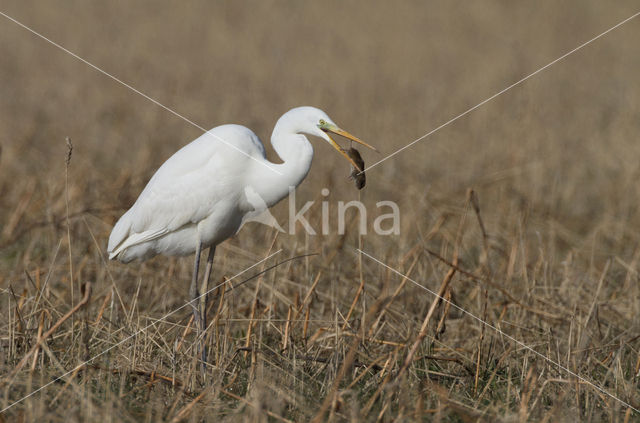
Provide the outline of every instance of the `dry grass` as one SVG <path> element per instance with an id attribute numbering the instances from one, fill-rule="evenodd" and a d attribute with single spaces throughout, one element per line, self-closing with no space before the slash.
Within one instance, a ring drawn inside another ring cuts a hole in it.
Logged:
<path id="1" fill-rule="evenodd" d="M 312 252 L 318 255 L 289 261 L 226 293 L 208 337 L 212 365 L 206 382 L 201 381 L 194 351 L 195 339 L 188 308 L 157 321 L 186 302 L 191 260 L 158 258 L 142 264 L 105 263 L 105 244 L 113 222 L 133 201 L 152 173 L 175 149 L 199 135 L 198 130 L 0 17 L 0 317 L 0 404 L 3 408 L 109 348 L 110 350 L 1 414 L 0 421 L 307 421 L 417 421 L 640 421 L 639 415 L 452 306 L 435 303 L 431 294 L 366 257 L 358 257 L 355 215 L 345 236 L 279 235 L 255 223 L 218 248 L 213 278 L 219 283 L 280 249 L 284 250 L 245 276 L 288 258 Z M 637 408 L 640 358 L 640 212 L 640 142 L 640 78 L 640 22 L 636 19 L 371 171 L 362 198 L 374 212 L 377 200 L 396 200 L 402 212 L 401 236 L 363 235 L 363 250 L 508 334 Z M 229 121 L 249 125 L 266 141 L 274 122 L 287 108 L 308 103 L 325 109 L 339 123 L 388 154 L 633 13 L 635 4 L 591 2 L 500 3 L 492 2 L 374 3 L 222 2 L 218 3 L 100 2 L 35 3 L 6 0 L 2 10 L 207 128 Z M 316 143 L 316 158 L 310 175 L 298 190 L 298 201 L 321 200 L 320 189 L 329 186 L 333 213 L 337 201 L 358 198 L 345 167 L 327 147 Z M 93 290 L 87 304 L 71 315 L 89 281 Z M 73 154 L 67 170 L 65 136 L 73 139 Z M 319 228 L 320 207 L 314 208 L 309 219 Z M 275 207 L 275 216 L 286 221 L 285 204 Z M 476 192 L 478 211 L 470 201 L 469 188 Z M 381 156 L 365 155 L 369 164 Z"/>

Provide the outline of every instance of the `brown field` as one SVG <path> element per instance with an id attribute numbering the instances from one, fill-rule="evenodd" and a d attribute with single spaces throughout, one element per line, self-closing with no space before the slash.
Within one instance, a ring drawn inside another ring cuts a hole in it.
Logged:
<path id="1" fill-rule="evenodd" d="M 65 421 L 361 421 L 640 421 L 640 339 L 640 17 L 634 19 L 369 171 L 367 187 L 359 194 L 347 178 L 349 167 L 331 148 L 316 139 L 313 169 L 297 191 L 297 202 L 317 201 L 306 217 L 319 229 L 323 186 L 330 189 L 331 231 L 328 235 L 284 234 L 254 222 L 217 248 L 212 286 L 283 250 L 235 279 L 221 304 L 212 301 L 213 325 L 207 333 L 211 359 L 205 379 L 200 373 L 190 309 L 185 308 L 193 258 L 164 258 L 124 265 L 106 260 L 106 243 L 114 222 L 131 205 L 157 167 L 180 147 L 201 134 L 198 129 L 0 15 L 0 409 L 0 422 Z M 363 152 L 366 163 L 373 163 L 637 12 L 636 2 L 565 1 L 523 2 L 129 2 L 4 0 L 0 10 L 205 128 L 235 121 L 251 128 L 267 143 L 275 120 L 292 106 L 311 105 L 324 109 L 337 123 L 380 149 L 382 154 Z M 379 236 L 371 230 L 378 200 L 394 200 L 402 211 L 400 236 Z M 336 234 L 336 203 L 359 197 L 368 206 L 368 234 L 358 237 L 358 215 L 351 212 L 345 236 Z M 283 263 L 236 287 L 239 282 L 287 259 L 310 253 L 316 254 Z M 406 279 L 357 251 L 358 247 L 410 278 Z M 284 201 L 272 213 L 286 224 L 288 207 Z M 448 298 L 455 306 L 443 302 L 411 280 Z M 86 282 L 92 287 L 87 305 L 81 303 Z M 69 163 L 66 136 L 73 142 Z"/>

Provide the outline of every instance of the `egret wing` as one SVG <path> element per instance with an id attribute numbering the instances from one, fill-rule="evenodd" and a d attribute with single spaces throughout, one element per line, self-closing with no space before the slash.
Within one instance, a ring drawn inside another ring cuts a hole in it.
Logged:
<path id="1" fill-rule="evenodd" d="M 121 252 L 130 247 L 136 245 L 146 242 L 154 240 L 169 232 L 166 230 L 150 230 L 139 233 L 134 233 L 130 235 L 120 244 L 114 250 L 109 252 L 109 259 L 113 259 L 118 256 Z"/>
<path id="2" fill-rule="evenodd" d="M 217 137 L 212 139 L 211 134 L 205 134 L 184 147 L 167 160 L 153 176 L 131 209 L 126 212 L 116 224 L 110 236 L 108 249 L 110 258 L 114 258 L 128 247 L 157 239 L 190 224 L 196 224 L 215 212 L 216 208 L 228 206 L 230 202 L 236 201 L 246 176 L 245 171 L 251 156 L 258 158 L 264 158 L 264 150 L 256 135 L 246 128 L 235 125 L 226 125 L 212 130 L 218 132 Z M 231 140 L 223 143 L 218 138 Z"/>

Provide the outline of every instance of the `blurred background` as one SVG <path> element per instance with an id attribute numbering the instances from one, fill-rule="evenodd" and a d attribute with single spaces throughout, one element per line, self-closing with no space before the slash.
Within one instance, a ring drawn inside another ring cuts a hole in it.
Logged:
<path id="1" fill-rule="evenodd" d="M 362 151 L 366 164 L 374 163 L 637 12 L 637 2 L 563 1 L 523 2 L 501 1 L 358 2 L 200 1 L 82 1 L 46 2 L 3 0 L 1 11 L 201 126 L 208 129 L 224 123 L 246 124 L 265 142 L 270 160 L 278 160 L 268 142 L 277 118 L 290 108 L 308 104 L 325 110 L 337 124 L 380 149 L 380 154 Z M 596 289 L 611 319 L 611 339 L 626 331 L 638 333 L 639 306 L 636 268 L 640 238 L 640 142 L 640 20 L 636 18 L 372 169 L 360 197 L 370 210 L 369 234 L 362 238 L 364 250 L 405 271 L 416 246 L 433 248 L 449 259 L 471 187 L 476 192 L 490 245 L 489 261 L 499 283 L 535 306 L 536 279 L 545 289 L 538 293 L 561 312 L 588 309 Z M 198 129 L 0 15 L 0 287 L 30 290 L 24 274 L 54 274 L 51 285 L 61 300 L 69 297 L 69 265 L 74 262 L 76 287 L 86 279 L 97 282 L 96 298 L 109 292 L 113 283 L 132 296 L 139 280 L 146 300 L 138 302 L 139 311 L 156 316 L 185 302 L 191 260 L 158 258 L 142 265 L 109 264 L 111 278 L 103 258 L 112 224 L 133 202 L 157 167 L 178 149 L 202 133 Z M 345 314 L 360 282 L 352 248 L 359 243 L 354 223 L 346 236 L 274 235 L 272 229 L 253 223 L 219 249 L 215 278 L 231 275 L 265 256 L 272 244 L 290 255 L 316 250 L 320 256 L 295 265 L 285 275 L 298 285 L 281 287 L 284 296 L 303 295 L 319 271 L 330 302 L 313 310 L 319 315 Z M 316 153 L 311 171 L 297 192 L 298 203 L 322 200 L 320 189 L 329 187 L 331 204 L 359 198 L 346 165 L 327 144 L 312 139 Z M 377 201 L 394 200 L 401 210 L 401 235 L 381 237 L 371 231 Z M 474 218 L 468 217 L 461 243 L 461 260 L 471 270 L 480 268 L 483 240 Z M 404 300 L 407 341 L 424 317 L 425 292 L 415 291 Z M 370 261 L 363 264 L 369 298 L 390 290 L 387 271 Z M 421 257 L 413 276 L 436 290 L 445 271 L 435 260 Z M 539 328 L 555 328 L 560 351 L 571 350 L 571 322 L 541 322 Z M 457 297 L 475 311 L 483 309 L 476 289 L 463 285 Z M 499 318 L 500 292 L 489 291 L 489 319 Z M 450 325 L 448 345 L 462 348 L 466 340 Z M 66 136 L 72 139 L 73 151 L 65 190 Z M 281 224 L 287 220 L 287 204 L 279 204 L 273 211 Z M 65 192 L 69 198 L 71 245 L 67 245 Z M 597 286 L 604 263 L 612 263 L 603 290 Z M 638 341 L 628 351 L 629 372 L 633 373 Z M 319 207 L 309 214 L 312 224 L 319 228 Z M 156 280 L 163 272 L 176 277 L 168 281 Z M 250 288 L 246 304 L 254 298 Z"/>
<path id="2" fill-rule="evenodd" d="M 611 7 L 600 2 L 407 2 L 391 5 L 385 2 L 188 2 L 66 2 L 62 5 L 23 1 L 5 1 L 4 12 L 203 127 L 210 128 L 225 123 L 241 123 L 253 129 L 267 145 L 274 122 L 285 110 L 302 104 L 323 108 L 339 124 L 380 148 L 381 155 L 364 153 L 369 164 L 405 145 L 632 14 L 632 1 Z M 483 189 L 482 195 L 522 195 L 529 203 L 553 213 L 570 227 L 582 218 L 601 216 L 613 201 L 628 204 L 623 219 L 635 210 L 638 142 L 638 78 L 634 78 L 640 61 L 637 24 L 632 21 L 370 171 L 365 200 L 392 199 L 407 209 L 423 210 L 431 195 L 454 195 L 471 186 Z M 72 138 L 74 147 L 72 205 L 74 209 L 94 205 L 128 207 L 154 170 L 176 150 L 199 135 L 201 131 L 4 18 L 1 26 L 0 113 L 2 155 L 3 209 L 6 213 L 29 180 L 36 184 L 28 211 L 58 209 L 61 198 L 48 183 L 63 180 L 66 135 Z M 351 185 L 342 180 L 347 171 L 327 145 L 315 141 L 317 155 L 310 175 L 300 188 L 303 196 L 315 195 L 330 177 L 337 182 L 333 194 L 354 197 Z"/>

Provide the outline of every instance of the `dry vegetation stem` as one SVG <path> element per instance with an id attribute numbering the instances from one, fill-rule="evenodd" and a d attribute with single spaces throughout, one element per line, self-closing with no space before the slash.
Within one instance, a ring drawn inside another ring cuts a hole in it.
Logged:
<path id="1" fill-rule="evenodd" d="M 4 379 L 10 379 L 22 369 L 29 359 L 41 346 L 60 326 L 83 306 L 88 303 L 91 293 L 91 283 L 87 282 L 84 286 L 84 294 L 82 299 L 70 310 L 64 315 L 46 332 L 42 335 L 32 347 L 23 357 L 18 364 L 8 376 Z"/>

